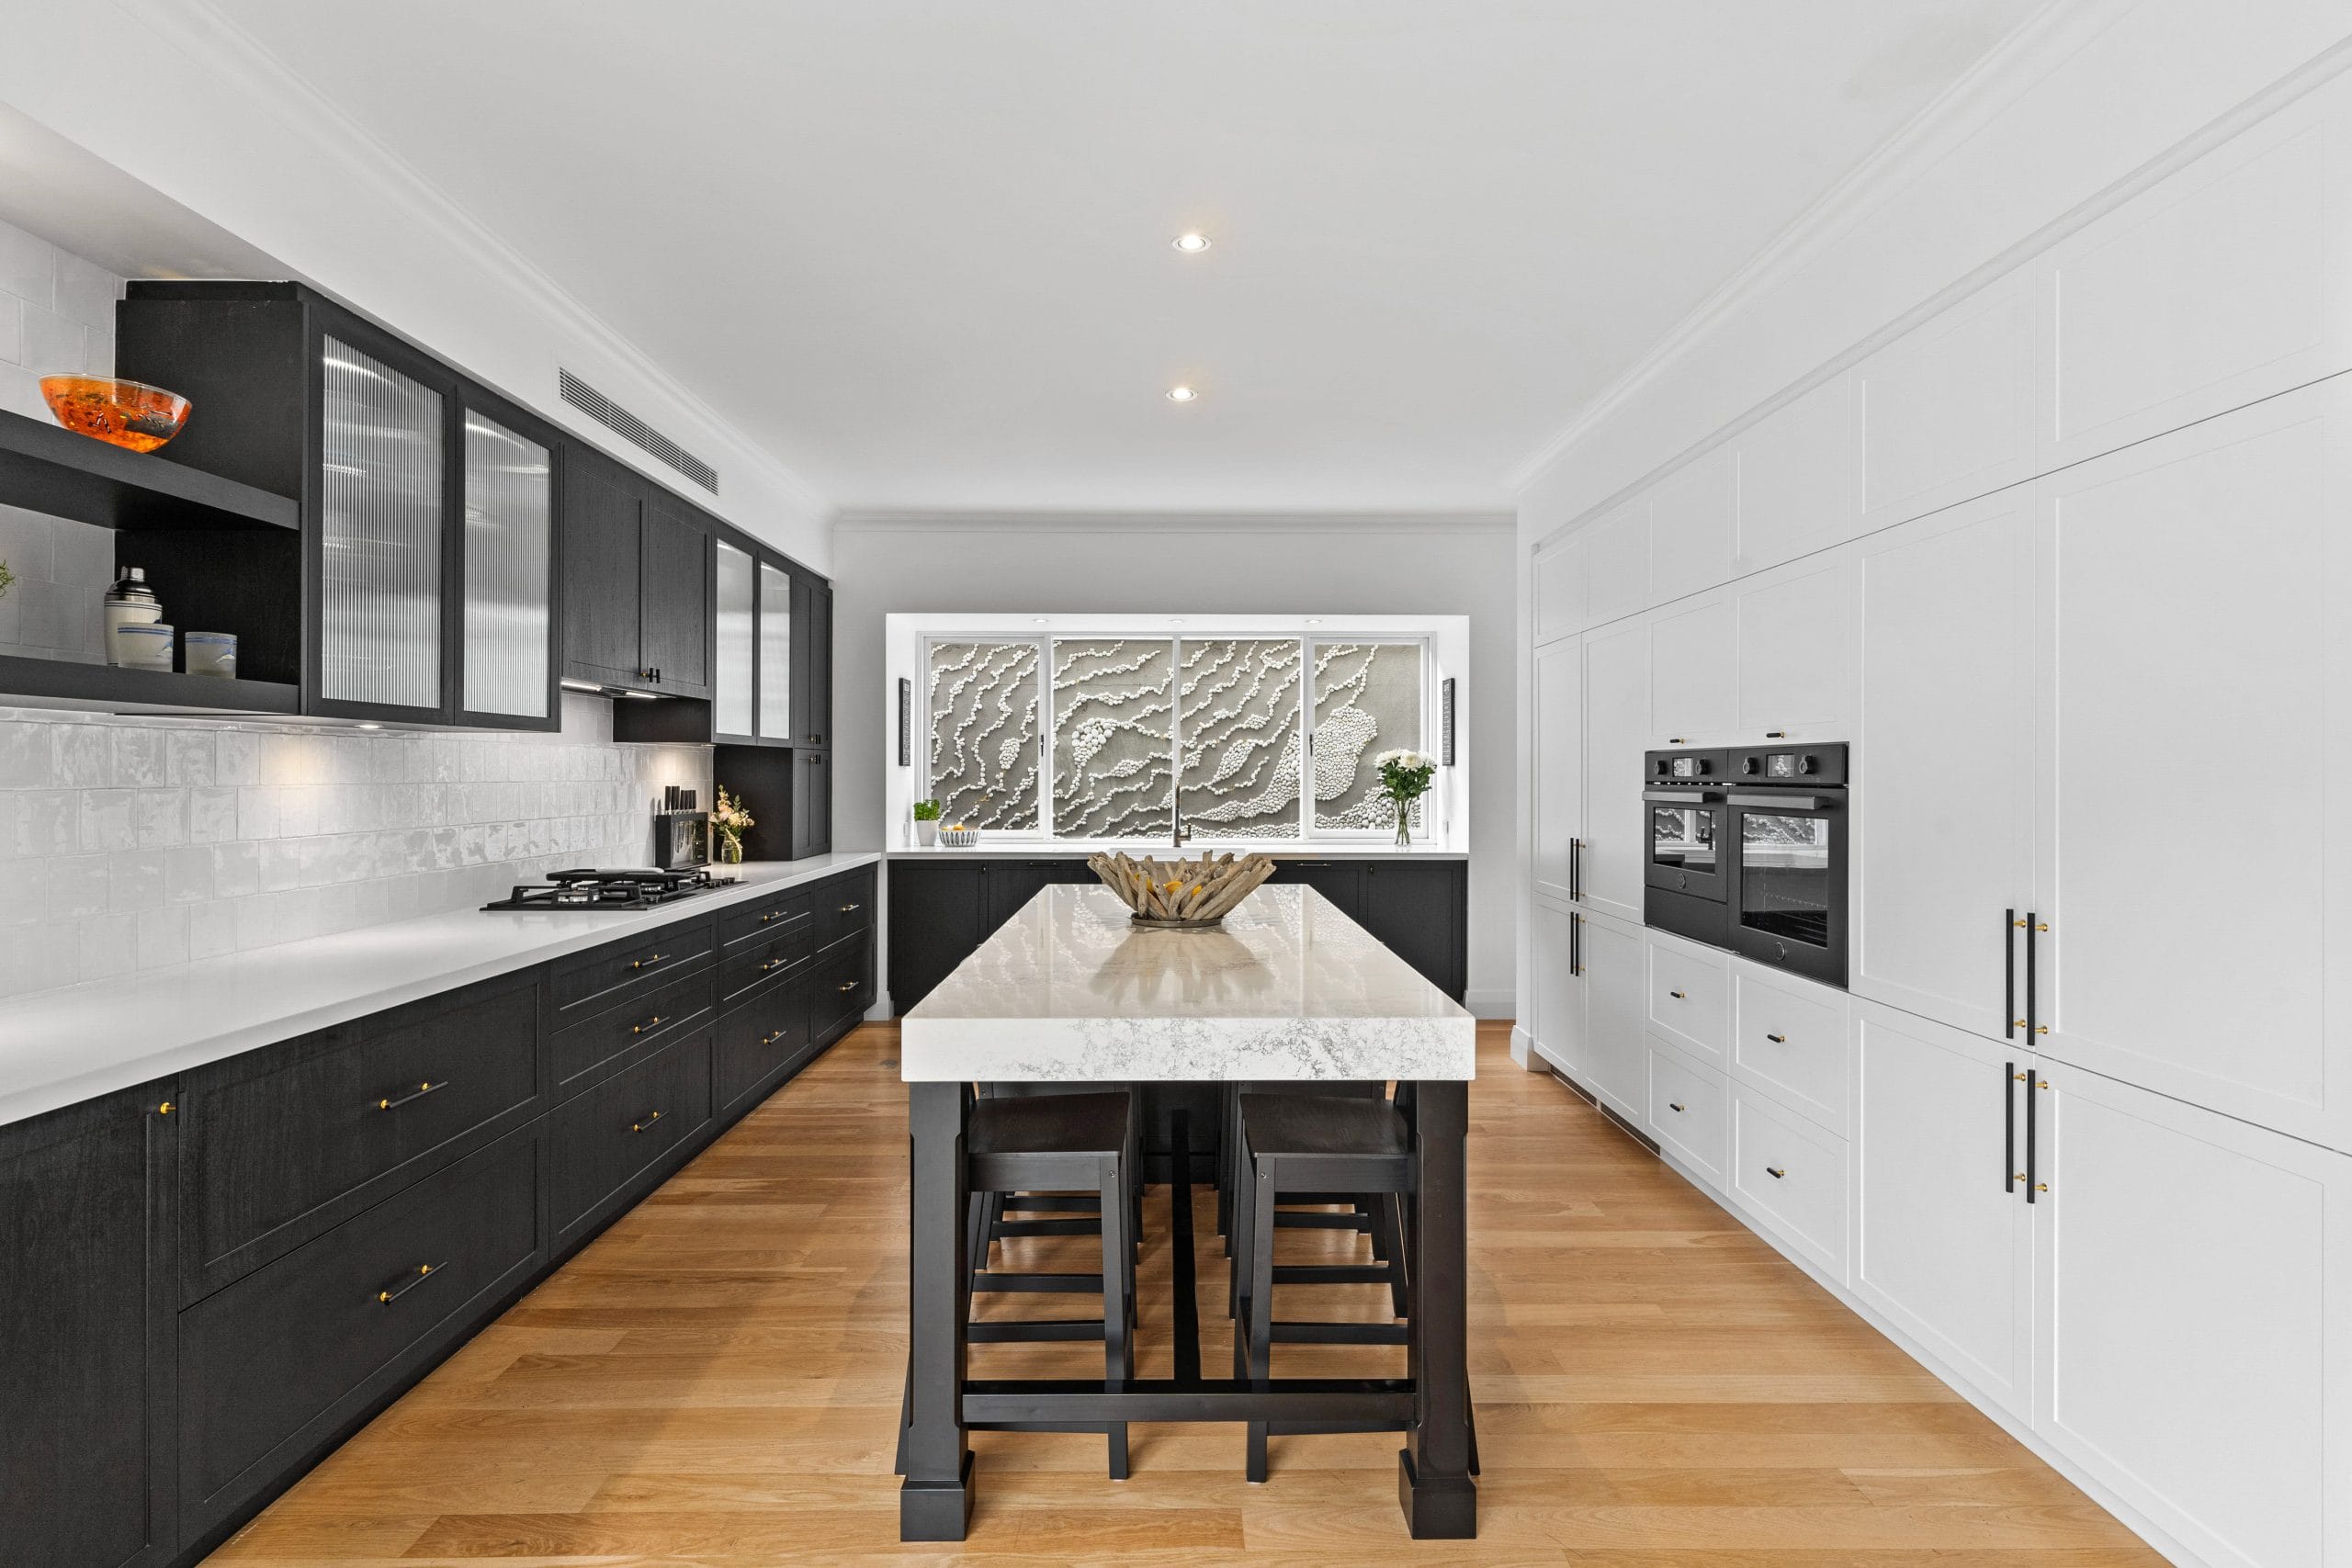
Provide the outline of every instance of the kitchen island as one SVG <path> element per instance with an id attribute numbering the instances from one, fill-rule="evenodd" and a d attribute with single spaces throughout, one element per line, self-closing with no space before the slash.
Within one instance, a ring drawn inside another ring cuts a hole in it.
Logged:
<path id="1" fill-rule="evenodd" d="M 1464 1146 L 1467 1082 L 1475 1074 L 1475 1020 L 1312 886 L 1268 885 L 1250 894 L 1216 931 L 1138 930 L 1108 889 L 1064 885 L 1043 888 L 901 1021 L 901 1078 L 907 1083 L 912 1158 L 910 1419 L 901 1498 L 902 1540 L 963 1540 L 976 1492 L 966 1424 L 1207 1421 L 1401 1427 L 1400 1498 L 1415 1538 L 1465 1539 L 1476 1534 L 1476 1493 L 1470 1472 L 1464 1304 Z M 1204 1379 L 1194 1317 L 1189 1158 L 1170 1161 L 1176 1361 L 1170 1379 L 978 1381 L 967 1377 L 965 1093 L 968 1082 L 1222 1084 L 1281 1079 L 1347 1083 L 1388 1078 L 1414 1088 L 1419 1223 L 1412 1228 L 1407 1263 L 1415 1289 L 1406 1380 Z"/>

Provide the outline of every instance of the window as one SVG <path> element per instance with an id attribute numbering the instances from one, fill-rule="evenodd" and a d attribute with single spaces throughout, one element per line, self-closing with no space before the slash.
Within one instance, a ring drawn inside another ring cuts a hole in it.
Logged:
<path id="1" fill-rule="evenodd" d="M 1326 641 L 1310 636 L 1046 636 L 939 637 L 922 641 L 929 732 L 922 793 L 941 802 L 943 820 L 1048 838 L 1168 840 L 1177 810 L 1200 840 L 1283 840 L 1388 832 L 1394 825 L 1373 758 L 1392 748 L 1436 749 L 1425 739 L 1429 653 L 1425 640 L 1395 637 Z M 1413 807 L 1412 826 L 1424 832 L 1430 796 Z"/>

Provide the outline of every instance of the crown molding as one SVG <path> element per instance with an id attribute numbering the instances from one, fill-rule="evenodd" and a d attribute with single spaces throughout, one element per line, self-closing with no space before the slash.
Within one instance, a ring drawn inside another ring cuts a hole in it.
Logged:
<path id="1" fill-rule="evenodd" d="M 1515 533 L 1516 513 L 1487 510 L 1454 513 L 1199 512 L 1175 513 L 1112 510 L 1096 512 L 938 512 L 844 511 L 832 519 L 836 533 L 974 533 L 1131 536 L 1141 534 L 1259 534 L 1270 532 L 1347 535 L 1430 535 L 1453 536 Z"/>
<path id="2" fill-rule="evenodd" d="M 199 67 L 240 86 L 351 176 L 475 265 L 531 299 L 556 331 L 605 356 L 726 439 L 753 468 L 821 516 L 830 503 L 820 492 L 580 300 L 544 269 L 475 218 L 400 154 L 279 59 L 267 46 L 207 0 L 185 0 L 179 5 L 138 8 L 139 21 Z M 552 396 L 555 365 L 548 365 L 548 401 L 532 405 L 554 418 L 565 405 Z"/>
<path id="3" fill-rule="evenodd" d="M 1506 488 L 1514 495 L 1522 492 L 1567 450 L 1670 368 L 1691 355 L 1742 310 L 1819 258 L 1870 215 L 1998 118 L 2046 75 L 2123 17 L 2136 0 L 2052 0 L 2004 39 L 1816 199 L 1506 477 Z"/>

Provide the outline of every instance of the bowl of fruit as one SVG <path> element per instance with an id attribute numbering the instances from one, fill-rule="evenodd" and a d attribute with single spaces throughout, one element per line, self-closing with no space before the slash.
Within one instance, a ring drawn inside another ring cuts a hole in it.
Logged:
<path id="1" fill-rule="evenodd" d="M 61 425 L 80 434 L 141 453 L 153 452 L 172 439 L 184 426 L 191 406 L 188 398 L 145 383 L 112 378 L 78 375 L 51 375 L 39 382 L 44 397 Z"/>

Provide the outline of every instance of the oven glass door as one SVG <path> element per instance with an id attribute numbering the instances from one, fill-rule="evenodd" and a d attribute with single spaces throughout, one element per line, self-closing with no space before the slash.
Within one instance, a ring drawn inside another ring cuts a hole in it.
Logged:
<path id="1" fill-rule="evenodd" d="M 1792 794 L 1787 803 L 1770 803 L 1767 795 L 1735 795 L 1729 815 L 1736 863 L 1730 913 L 1733 944 L 1736 951 L 1838 986 L 1845 983 L 1846 866 L 1844 808 L 1841 795 Z"/>
<path id="2" fill-rule="evenodd" d="M 1728 893 L 1725 809 L 1717 791 L 1660 789 L 1645 792 L 1650 840 L 1645 879 L 1646 885 L 1720 902 Z"/>

